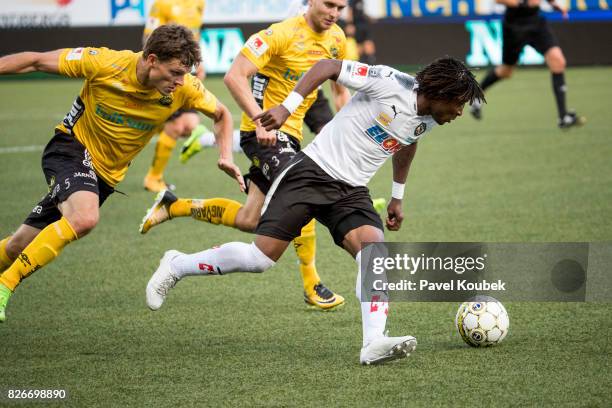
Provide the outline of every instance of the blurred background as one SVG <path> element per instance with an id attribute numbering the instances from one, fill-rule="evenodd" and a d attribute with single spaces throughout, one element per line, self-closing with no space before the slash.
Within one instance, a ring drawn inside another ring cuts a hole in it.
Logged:
<path id="1" fill-rule="evenodd" d="M 495 65 L 501 63 L 501 20 L 505 6 L 496 4 L 494 0 L 363 0 L 363 11 L 368 21 L 368 33 L 375 46 L 377 62 L 396 66 L 421 65 L 441 55 L 451 55 L 465 60 L 472 66 Z M 137 50 L 141 47 L 141 35 L 152 0 L 0 0 L 0 55 L 26 50 L 44 50 L 85 45 Z M 286 18 L 293 0 L 207 0 L 203 21 L 202 44 L 206 61 L 206 68 L 209 73 L 224 73 L 247 37 L 273 22 Z M 570 66 L 600 64 L 612 64 L 612 54 L 609 44 L 612 37 L 612 0 L 559 0 L 569 11 L 569 20 L 565 21 L 543 1 L 542 8 L 558 39 Z M 521 58 L 521 65 L 543 64 L 543 57 L 527 46 Z"/>

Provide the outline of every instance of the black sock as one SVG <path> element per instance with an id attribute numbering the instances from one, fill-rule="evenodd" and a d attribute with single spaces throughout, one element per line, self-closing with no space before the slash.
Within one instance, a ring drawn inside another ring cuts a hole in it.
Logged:
<path id="1" fill-rule="evenodd" d="M 559 118 L 563 118 L 567 113 L 566 104 L 566 89 L 564 77 L 564 73 L 552 73 L 552 81 L 553 89 L 557 106 Z"/>
<path id="2" fill-rule="evenodd" d="M 495 72 L 495 68 L 492 68 L 487 74 L 480 84 L 483 91 L 485 90 L 496 82 L 500 80 L 501 78 L 497 76 Z"/>

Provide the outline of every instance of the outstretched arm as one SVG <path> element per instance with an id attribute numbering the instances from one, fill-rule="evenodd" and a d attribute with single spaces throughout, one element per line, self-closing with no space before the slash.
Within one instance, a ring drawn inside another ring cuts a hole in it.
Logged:
<path id="1" fill-rule="evenodd" d="M 404 190 L 404 186 L 413 159 L 416 153 L 417 142 L 403 148 L 394 154 L 392 159 L 393 169 L 393 181 L 392 198 L 387 208 L 388 215 L 386 219 L 386 226 L 391 231 L 396 231 L 400 229 L 402 222 L 404 218 L 402 206 Z"/>
<path id="2" fill-rule="evenodd" d="M 275 107 L 254 117 L 253 120 L 259 120 L 267 131 L 280 128 L 289 117 L 294 110 L 299 106 L 304 98 L 316 89 L 328 79 L 337 80 L 342 68 L 342 61 L 328 59 L 324 59 L 318 61 L 299 81 L 292 92 L 283 104 Z M 293 101 L 298 106 L 287 106 L 288 100 Z"/>
<path id="3" fill-rule="evenodd" d="M 54 51 L 39 53 L 41 52 L 24 52 L 8 55 L 0 58 L 0 74 L 18 74 L 32 72 L 44 72 L 48 73 L 59 74 L 59 59 L 60 55 L 63 51 L 62 48 Z"/>

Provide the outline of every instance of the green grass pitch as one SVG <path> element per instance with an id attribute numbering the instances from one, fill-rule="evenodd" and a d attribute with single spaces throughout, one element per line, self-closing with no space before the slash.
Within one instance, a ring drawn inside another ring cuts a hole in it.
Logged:
<path id="1" fill-rule="evenodd" d="M 131 166 L 127 178 L 117 187 L 128 195 L 114 194 L 101 210 L 101 223 L 88 237 L 69 246 L 57 260 L 22 283 L 9 303 L 7 322 L 0 326 L 0 389 L 58 388 L 67 390 L 69 399 L 57 405 L 82 406 L 503 406 L 607 406 L 611 399 L 612 305 L 604 303 L 506 303 L 511 322 L 509 337 L 499 347 L 481 350 L 467 347 L 454 331 L 453 320 L 458 305 L 451 303 L 393 303 L 388 324 L 391 335 L 413 334 L 420 344 L 411 358 L 385 366 L 365 368 L 358 364 L 361 330 L 358 302 L 354 297 L 355 267 L 350 257 L 334 245 L 326 230 L 319 225 L 317 263 L 325 284 L 347 297 L 346 307 L 332 314 L 309 311 L 303 305 L 295 254 L 290 249 L 276 267 L 264 274 L 185 279 L 172 291 L 164 307 L 154 314 L 145 307 L 144 288 L 165 249 L 195 252 L 230 240 L 250 241 L 248 234 L 187 219 L 176 220 L 158 227 L 145 236 L 138 235 L 139 221 L 155 196 L 142 190 L 142 181 L 154 149 L 150 144 Z M 491 241 L 495 242 L 580 241 L 612 241 L 612 68 L 574 68 L 567 71 L 569 105 L 588 118 L 587 126 L 563 132 L 556 128 L 556 115 L 548 71 L 541 69 L 519 70 L 513 79 L 491 88 L 480 124 L 468 116 L 433 131 L 422 140 L 409 177 L 405 202 L 406 219 L 400 233 L 385 233 L 390 241 Z M 40 167 L 40 146 L 46 143 L 80 88 L 79 81 L 21 80 L 0 82 L 0 167 L 2 198 L 0 204 L 0 236 L 6 236 L 17 227 L 47 189 Z M 177 150 L 167 170 L 167 179 L 177 185 L 179 195 L 189 197 L 223 196 L 244 200 L 232 181 L 216 169 L 216 152 L 209 150 L 181 166 Z M 390 160 L 369 185 L 373 196 L 389 197 L 391 184 Z M 218 77 L 205 82 L 239 119 L 237 108 Z M 6 151 L 15 146 L 34 146 L 31 151 Z M 238 156 L 237 161 L 246 171 L 247 159 Z"/>

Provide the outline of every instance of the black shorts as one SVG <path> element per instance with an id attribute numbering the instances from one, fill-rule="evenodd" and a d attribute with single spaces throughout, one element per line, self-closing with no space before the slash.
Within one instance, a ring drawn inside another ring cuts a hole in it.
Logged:
<path id="1" fill-rule="evenodd" d="M 241 138 L 240 145 L 243 151 L 252 163 L 249 169 L 249 173 L 245 177 L 255 184 L 265 195 L 268 191 L 272 182 L 280 172 L 289 162 L 301 148 L 298 140 L 292 136 L 288 135 L 283 132 L 277 131 L 277 140 L 274 146 L 262 146 L 257 140 L 255 131 L 240 131 Z"/>
<path id="2" fill-rule="evenodd" d="M 176 111 L 167 119 L 167 123 L 168 121 L 172 121 L 176 119 L 185 113 L 198 113 L 198 111 L 194 109 L 180 109 Z"/>
<path id="3" fill-rule="evenodd" d="M 363 186 L 355 187 L 331 177 L 304 153 L 298 153 L 292 161 L 274 182 L 267 196 L 259 223 L 256 229 L 256 234 L 289 241 L 301 235 L 301 230 L 313 217 L 328 228 L 336 244 L 342 247 L 342 243 L 347 233 L 363 225 L 371 225 L 383 231 L 381 218 L 374 208 L 367 187 Z"/>
<path id="4" fill-rule="evenodd" d="M 64 201 L 72 194 L 78 191 L 90 191 L 99 195 L 100 206 L 114 190 L 95 173 L 91 162 L 91 158 L 88 151 L 77 139 L 72 136 L 56 130 L 55 134 L 44 149 L 42 160 L 42 169 L 49 187 L 49 191 L 35 207 L 23 223 L 25 224 L 40 229 L 60 219 L 62 215 L 56 206 Z"/>
<path id="5" fill-rule="evenodd" d="M 506 65 L 516 65 L 518 61 L 520 54 L 525 45 L 529 45 L 543 55 L 551 48 L 558 45 L 558 41 L 552 32 L 545 18 L 539 15 L 536 19 L 531 18 L 523 21 L 519 20 L 511 22 L 503 21 L 502 25 L 503 35 L 503 49 L 502 62 Z"/>
<path id="6" fill-rule="evenodd" d="M 305 114 L 304 121 L 312 133 L 318 134 L 321 130 L 333 117 L 333 113 L 329 105 L 329 101 L 324 94 L 323 90 L 319 89 L 318 91 L 316 100 Z"/>

